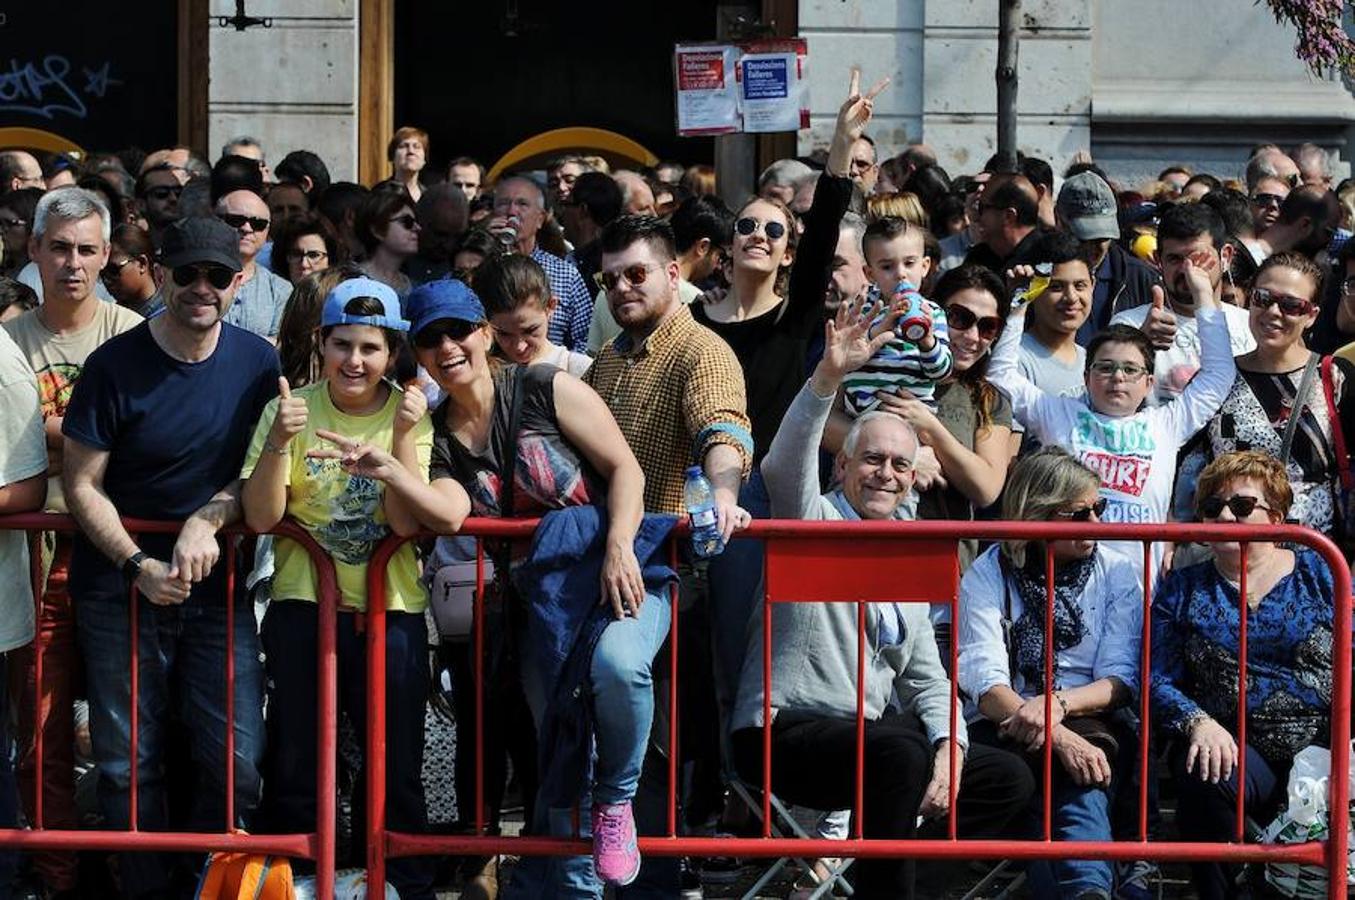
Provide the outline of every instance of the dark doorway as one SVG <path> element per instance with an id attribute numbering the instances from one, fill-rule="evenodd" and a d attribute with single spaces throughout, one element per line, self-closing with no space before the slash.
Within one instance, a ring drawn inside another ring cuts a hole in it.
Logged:
<path id="1" fill-rule="evenodd" d="M 546 130 L 569 126 L 589 126 L 613 130 L 642 144 L 658 156 L 689 164 L 713 160 L 713 139 L 677 137 L 675 129 L 672 64 L 674 42 L 715 39 L 717 0 L 684 0 L 662 4 L 612 0 L 572 4 L 549 0 L 484 0 L 480 2 L 398 4 L 395 11 L 395 126 L 415 125 L 429 131 L 433 150 L 430 169 L 441 173 L 447 160 L 465 153 L 488 166 L 522 140 Z"/>

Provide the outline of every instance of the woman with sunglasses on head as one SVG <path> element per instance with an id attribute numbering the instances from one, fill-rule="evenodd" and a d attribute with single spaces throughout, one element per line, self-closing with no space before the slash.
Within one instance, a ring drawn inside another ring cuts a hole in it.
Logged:
<path id="1" fill-rule="evenodd" d="M 970 739 L 1024 753 L 1038 778 L 1042 777 L 1047 705 L 1052 743 L 1052 835 L 1055 840 L 1111 841 L 1111 788 L 1132 762 L 1129 743 L 1105 716 L 1132 701 L 1138 685 L 1143 610 L 1141 580 L 1132 561 L 1103 543 L 1083 538 L 1048 542 L 1005 541 L 984 551 L 965 575 L 960 585 L 958 685 L 967 698 Z M 1108 503 L 1101 495 L 1101 476 L 1058 446 L 1043 446 L 1014 465 L 1003 499 L 1003 518 L 1016 521 L 1098 522 Z M 1069 860 L 1029 864 L 1027 874 L 1036 897 L 1110 898 L 1113 880 L 1110 862 Z M 1028 836 L 1039 835 L 1044 792 L 1037 790 L 1029 810 Z M 1053 562 L 1054 635 L 1046 635 L 1049 588 L 1047 583 L 1048 557 Z M 1052 641 L 1054 684 L 1046 684 L 1046 646 Z"/>
<path id="2" fill-rule="evenodd" d="M 550 364 L 501 364 L 490 355 L 495 340 L 479 298 L 457 279 L 422 284 L 410 294 L 408 306 L 417 361 L 431 374 L 446 398 L 433 412 L 433 485 L 450 478 L 465 486 L 476 516 L 531 516 L 578 507 L 606 507 L 599 544 L 601 583 L 571 584 L 561 591 L 588 589 L 587 607 L 603 609 L 606 617 L 586 667 L 597 753 L 590 790 L 580 791 L 593 836 L 593 858 L 574 858 L 551 869 L 555 876 L 588 897 L 600 891 L 600 882 L 628 884 L 639 871 L 632 807 L 653 716 L 652 662 L 668 631 L 670 612 L 667 592 L 645 583 L 637 550 L 643 538 L 643 473 L 605 402 L 583 382 Z M 535 618 L 525 626 L 512 622 L 490 640 L 512 640 L 521 649 L 518 660 L 491 654 L 509 664 L 487 674 L 485 703 L 496 708 L 498 722 L 511 724 L 514 702 L 525 696 L 538 729 L 558 698 L 549 674 L 538 669 L 540 642 L 528 643 L 525 634 L 539 635 Z M 538 804 L 534 792 L 536 759 L 514 757 L 533 830 L 569 834 L 572 805 Z M 505 771 L 502 758 L 490 757 L 506 736 L 497 730 L 485 735 L 486 821 L 495 822 L 503 792 Z M 458 722 L 474 722 L 475 685 L 458 684 Z M 457 756 L 459 797 L 475 797 L 474 782 L 462 777 L 467 754 Z M 521 865 L 514 880 L 535 878 L 540 870 Z M 500 557 L 499 571 L 523 562 L 514 548 L 511 561 Z M 542 896 L 547 892 L 523 889 L 519 896 Z M 524 743 L 531 743 L 529 722 Z M 475 818 L 463 805 L 466 820 Z"/>
<path id="3" fill-rule="evenodd" d="M 285 378 L 279 378 L 279 396 L 267 405 L 255 429 L 243 468 L 241 502 L 246 523 L 257 531 L 269 531 L 286 515 L 296 520 L 333 559 L 340 593 L 337 640 L 339 708 L 362 735 L 366 713 L 365 644 L 361 614 L 368 604 L 367 565 L 374 550 L 389 534 L 412 535 L 423 526 L 446 532 L 456 531 L 470 510 L 465 491 L 456 482 L 427 480 L 433 433 L 421 391 L 402 390 L 387 379 L 410 324 L 401 318 L 397 297 L 390 288 L 367 277 L 340 282 L 325 298 L 319 320 L 324 377 L 293 392 Z M 315 779 L 317 587 L 309 555 L 293 542 L 279 537 L 276 541 L 272 596 L 261 630 L 268 676 L 269 750 L 260 816 L 275 833 L 292 833 L 316 821 Z M 395 552 L 386 571 L 387 784 L 390 826 L 415 833 L 427 827 L 425 801 L 418 774 L 423 760 L 425 703 L 428 689 L 426 605 L 415 548 L 407 543 Z M 411 858 L 388 862 L 389 878 L 405 900 L 433 900 L 431 861 Z M 355 811 L 355 835 L 362 811 Z"/>
<path id="4" fill-rule="evenodd" d="M 360 264 L 361 269 L 371 277 L 391 287 L 402 298 L 406 297 L 412 288 L 411 280 L 402 271 L 403 263 L 418 253 L 418 238 L 420 227 L 415 214 L 414 202 L 402 187 L 392 186 L 371 191 L 359 207 L 355 220 L 355 232 L 364 249 L 364 257 Z"/>
<path id="5" fill-rule="evenodd" d="M 1324 560 L 1312 550 L 1261 541 L 1212 543 L 1208 560 L 1172 570 L 1153 599 L 1150 691 L 1155 725 L 1170 737 L 1166 755 L 1179 796 L 1177 823 L 1183 841 L 1229 842 L 1235 839 L 1238 760 L 1245 752 L 1245 806 L 1248 817 L 1267 823 L 1284 802 L 1293 755 L 1308 745 L 1329 745 L 1332 677 L 1333 577 Z M 1199 520 L 1209 524 L 1278 525 L 1289 516 L 1294 495 L 1286 468 L 1268 452 L 1246 451 L 1223 454 L 1204 469 L 1196 485 Z M 1215 863 L 1193 863 L 1191 872 L 1201 900 L 1251 895 L 1237 885 L 1238 867 Z M 1246 747 L 1239 746 L 1236 733 L 1238 719 L 1241 587 L 1245 567 L 1248 642 Z"/>
<path id="6" fill-rule="evenodd" d="M 1321 357 L 1308 348 L 1304 334 L 1318 318 L 1323 275 L 1321 269 L 1304 255 L 1284 251 L 1267 258 L 1258 271 L 1248 298 L 1251 331 L 1256 341 L 1255 350 L 1236 358 L 1237 372 L 1230 391 L 1218 413 L 1210 420 L 1195 452 L 1206 461 L 1237 450 L 1260 450 L 1283 462 L 1294 492 L 1291 515 L 1296 521 L 1330 536 L 1347 537 L 1335 500 L 1340 486 L 1340 467 L 1347 462 L 1336 459 L 1334 427 L 1341 429 L 1343 438 L 1355 437 L 1355 392 L 1343 389 L 1355 370 L 1345 359 L 1336 358 L 1325 376 Z M 1335 408 L 1328 404 L 1324 382 L 1329 379 Z M 1192 460 L 1188 457 L 1181 466 L 1188 471 Z"/>
<path id="7" fill-rule="evenodd" d="M 321 217 L 307 212 L 285 220 L 275 226 L 273 235 L 274 249 L 270 261 L 272 270 L 295 285 L 305 277 L 344 263 L 347 259 L 347 248 L 331 225 Z"/>

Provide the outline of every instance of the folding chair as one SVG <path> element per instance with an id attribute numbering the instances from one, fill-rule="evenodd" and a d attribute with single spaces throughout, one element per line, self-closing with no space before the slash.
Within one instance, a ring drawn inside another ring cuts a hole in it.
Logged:
<path id="1" fill-rule="evenodd" d="M 805 810 L 816 818 L 822 811 L 787 805 L 773 793 L 769 798 L 772 817 L 770 832 L 773 837 L 809 839 L 814 837 L 794 811 Z M 815 859 L 801 857 L 777 858 L 759 877 L 742 896 L 742 900 L 753 900 L 765 886 L 777 877 L 789 862 L 794 861 L 802 872 L 817 880 L 818 876 L 814 868 Z M 839 884 L 848 897 L 855 892 L 844 876 L 855 860 L 847 857 L 834 867 L 830 867 L 829 877 L 818 884 L 810 896 L 812 900 L 829 895 Z M 760 795 L 762 788 L 749 786 L 735 779 L 730 785 L 731 790 L 743 801 L 757 819 L 761 821 L 762 805 L 755 795 Z"/>

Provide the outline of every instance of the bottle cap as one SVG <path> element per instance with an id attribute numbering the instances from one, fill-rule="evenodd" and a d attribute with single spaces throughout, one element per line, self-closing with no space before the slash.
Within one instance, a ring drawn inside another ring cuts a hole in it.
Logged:
<path id="1" fill-rule="evenodd" d="M 686 473 L 686 477 L 689 478 L 700 475 L 705 475 L 701 466 L 694 465 L 687 468 Z"/>

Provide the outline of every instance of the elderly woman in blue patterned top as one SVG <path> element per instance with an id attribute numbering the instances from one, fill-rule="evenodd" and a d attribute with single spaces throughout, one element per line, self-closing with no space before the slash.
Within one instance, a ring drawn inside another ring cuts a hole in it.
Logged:
<path id="1" fill-rule="evenodd" d="M 1292 756 L 1307 745 L 1328 743 L 1332 676 L 1333 578 L 1323 559 L 1310 549 L 1259 542 L 1212 544 L 1212 559 L 1171 572 L 1152 604 L 1152 660 L 1150 690 L 1154 720 L 1171 738 L 1168 757 L 1180 797 L 1178 820 L 1183 841 L 1231 841 L 1234 837 L 1238 759 L 1246 752 L 1245 806 L 1250 817 L 1266 821 L 1283 799 Z M 1267 454 L 1246 450 L 1218 457 L 1203 470 L 1197 483 L 1197 509 L 1203 522 L 1267 525 L 1285 521 L 1294 497 L 1283 464 Z M 1247 575 L 1247 745 L 1239 748 L 1235 734 L 1238 710 L 1240 581 L 1244 555 Z M 1200 898 L 1236 896 L 1235 867 L 1200 862 L 1191 867 Z"/>

